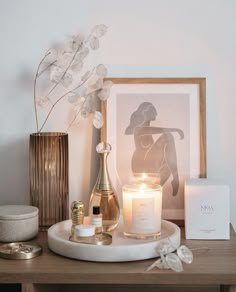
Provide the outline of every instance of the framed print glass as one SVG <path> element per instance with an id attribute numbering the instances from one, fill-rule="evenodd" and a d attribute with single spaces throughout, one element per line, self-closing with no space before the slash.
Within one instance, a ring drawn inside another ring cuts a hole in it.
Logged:
<path id="1" fill-rule="evenodd" d="M 205 110 L 206 106 L 205 94 L 206 82 L 205 78 L 107 78 L 113 82 L 108 102 L 101 105 L 105 117 L 105 122 L 101 134 L 101 139 L 111 144 L 113 150 L 108 161 L 109 171 L 113 185 L 118 194 L 121 203 L 122 197 L 122 186 L 130 180 L 137 173 L 157 175 L 163 188 L 163 219 L 176 220 L 184 220 L 184 181 L 188 178 L 206 177 L 206 114 Z"/>

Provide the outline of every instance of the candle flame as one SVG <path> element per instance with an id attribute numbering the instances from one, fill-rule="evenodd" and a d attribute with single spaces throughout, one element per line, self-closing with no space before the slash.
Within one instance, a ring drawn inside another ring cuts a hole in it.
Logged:
<path id="1" fill-rule="evenodd" d="M 144 182 L 147 178 L 148 177 L 146 173 L 142 173 L 141 177 Z"/>

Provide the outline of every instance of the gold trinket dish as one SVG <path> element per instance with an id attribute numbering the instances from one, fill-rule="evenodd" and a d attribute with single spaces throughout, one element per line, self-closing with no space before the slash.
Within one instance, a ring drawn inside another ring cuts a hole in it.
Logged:
<path id="1" fill-rule="evenodd" d="M 0 246 L 0 256 L 1 258 L 10 259 L 31 259 L 38 256 L 42 253 L 42 247 L 37 245 L 30 245 L 23 243 L 7 243 L 9 244 L 4 244 Z"/>

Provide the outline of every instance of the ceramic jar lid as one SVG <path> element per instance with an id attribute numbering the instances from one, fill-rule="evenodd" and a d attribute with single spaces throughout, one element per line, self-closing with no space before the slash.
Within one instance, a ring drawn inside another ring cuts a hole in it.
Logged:
<path id="1" fill-rule="evenodd" d="M 0 206 L 0 220 L 17 220 L 26 219 L 34 217 L 38 215 L 38 208 L 33 206 L 23 205 L 4 205 Z"/>

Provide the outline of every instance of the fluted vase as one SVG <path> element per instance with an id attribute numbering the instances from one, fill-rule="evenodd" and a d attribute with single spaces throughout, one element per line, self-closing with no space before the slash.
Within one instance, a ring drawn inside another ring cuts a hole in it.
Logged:
<path id="1" fill-rule="evenodd" d="M 68 178 L 68 134 L 59 132 L 44 132 L 40 133 L 30 134 L 29 156 L 30 193 L 31 204 L 39 208 L 39 226 L 40 230 L 47 230 L 52 225 L 63 220 L 68 219 L 68 203 L 69 199 Z"/>

